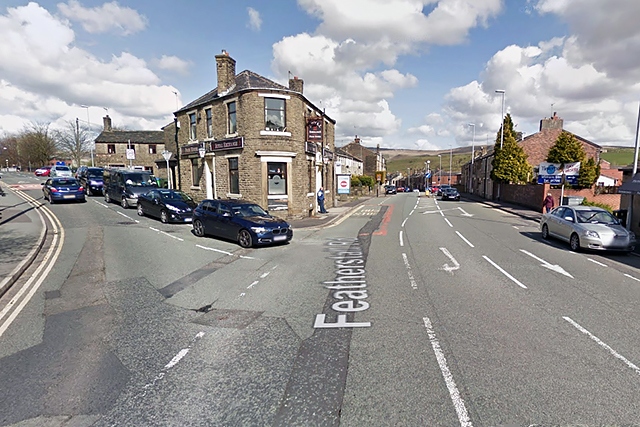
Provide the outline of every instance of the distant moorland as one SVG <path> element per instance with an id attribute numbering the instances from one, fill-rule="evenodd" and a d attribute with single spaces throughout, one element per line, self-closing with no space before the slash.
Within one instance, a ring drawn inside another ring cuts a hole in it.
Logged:
<path id="1" fill-rule="evenodd" d="M 449 150 L 420 150 L 398 149 L 380 149 L 383 155 L 386 159 L 388 173 L 399 173 L 406 174 L 409 168 L 413 171 L 417 169 L 420 170 L 425 170 L 425 162 L 430 161 L 430 170 L 437 170 L 440 166 L 443 171 L 448 171 L 451 163 L 451 170 L 453 173 L 460 172 L 462 165 L 470 161 L 471 157 L 471 147 L 462 147 Z M 634 147 L 617 147 L 609 146 L 603 148 L 602 159 L 611 163 L 611 167 L 615 168 L 631 166 L 633 163 Z M 476 156 L 481 149 L 491 150 L 492 146 L 475 146 Z"/>

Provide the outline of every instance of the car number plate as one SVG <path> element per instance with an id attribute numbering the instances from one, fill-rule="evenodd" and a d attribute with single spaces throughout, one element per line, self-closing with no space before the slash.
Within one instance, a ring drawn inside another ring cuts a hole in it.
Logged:
<path id="1" fill-rule="evenodd" d="M 63 198 L 67 199 L 71 199 L 76 197 L 73 195 L 64 195 Z"/>
<path id="2" fill-rule="evenodd" d="M 273 240 L 275 241 L 279 241 L 286 240 L 287 236 L 285 235 L 277 235 L 279 236 L 274 236 Z"/>
<path id="3" fill-rule="evenodd" d="M 184 222 L 192 222 L 192 218 L 184 218 Z"/>

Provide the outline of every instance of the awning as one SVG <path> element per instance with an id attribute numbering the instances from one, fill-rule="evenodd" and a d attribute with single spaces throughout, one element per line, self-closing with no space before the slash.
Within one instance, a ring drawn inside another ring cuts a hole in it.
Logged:
<path id="1" fill-rule="evenodd" d="M 623 194 L 640 194 L 640 173 L 636 173 L 631 180 L 622 183 L 622 185 L 618 189 L 618 193 Z"/>

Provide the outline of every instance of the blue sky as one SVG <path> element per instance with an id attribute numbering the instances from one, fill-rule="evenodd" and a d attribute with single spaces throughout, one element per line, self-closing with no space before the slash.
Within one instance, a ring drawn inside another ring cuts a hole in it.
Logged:
<path id="1" fill-rule="evenodd" d="M 472 145 L 474 128 L 476 146 L 493 140 L 499 128 L 502 98 L 494 90 L 505 89 L 505 109 L 512 114 L 518 130 L 531 134 L 538 130 L 539 120 L 557 111 L 566 129 L 601 145 L 634 145 L 640 89 L 640 2 L 623 0 L 369 0 L 137 1 L 133 2 L 0 0 L 0 136 L 18 132 L 31 122 L 50 123 L 52 127 L 65 127 L 65 121 L 88 118 L 95 132 L 100 130 L 102 116 L 108 112 L 115 126 L 131 129 L 158 129 L 170 121 L 174 110 L 216 87 L 215 56 L 224 49 L 237 61 L 237 72 L 248 69 L 286 85 L 289 71 L 305 81 L 305 95 L 337 121 L 336 145 L 345 145 L 357 134 L 367 146 L 431 150 Z"/>

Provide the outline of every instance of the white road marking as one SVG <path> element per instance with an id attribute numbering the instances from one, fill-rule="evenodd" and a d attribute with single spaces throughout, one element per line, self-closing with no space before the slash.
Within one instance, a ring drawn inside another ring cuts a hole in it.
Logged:
<path id="1" fill-rule="evenodd" d="M 404 227 L 406 222 L 407 222 L 408 218 L 405 218 L 401 225 L 401 227 Z"/>
<path id="2" fill-rule="evenodd" d="M 527 251 L 522 249 L 520 249 L 520 251 L 532 257 L 542 263 L 541 265 L 544 267 L 557 272 L 573 279 L 574 278 L 570 273 L 566 272 L 563 268 L 558 265 L 553 265 L 546 261 Z"/>
<path id="3" fill-rule="evenodd" d="M 625 276 L 632 279 L 640 282 L 640 279 L 637 278 L 625 273 L 624 276 Z"/>
<path id="4" fill-rule="evenodd" d="M 609 266 L 605 264 L 595 260 L 588 258 L 586 259 L 591 262 L 604 267 L 608 267 Z"/>
<path id="5" fill-rule="evenodd" d="M 109 206 L 108 205 L 95 200 L 93 200 L 94 202 L 95 203 L 105 208 L 109 208 Z"/>
<path id="6" fill-rule="evenodd" d="M 636 372 L 636 374 L 640 375 L 640 368 L 627 359 L 623 356 L 618 353 L 612 348 L 579 324 L 567 316 L 563 316 L 562 318 L 571 324 L 594 341 L 599 345 L 608 351 L 616 358 L 624 362 L 625 364 Z"/>
<path id="7" fill-rule="evenodd" d="M 520 228 L 518 226 L 514 225 L 512 226 L 513 228 L 518 230 Z"/>
<path id="8" fill-rule="evenodd" d="M 255 281 L 248 286 L 247 289 L 251 289 L 253 287 L 260 282 L 256 280 L 257 281 Z"/>
<path id="9" fill-rule="evenodd" d="M 444 219 L 447 224 L 452 228 L 453 228 L 453 226 L 450 221 L 446 218 Z"/>
<path id="10" fill-rule="evenodd" d="M 195 246 L 202 249 L 216 252 L 228 255 L 234 256 L 234 254 L 230 252 L 204 246 L 197 244 Z M 239 258 L 250 259 L 255 259 L 254 257 L 242 256 L 238 256 Z"/>
<path id="11" fill-rule="evenodd" d="M 403 244 L 403 232 L 402 229 L 399 233 L 399 239 L 400 245 L 402 248 Z"/>
<path id="12" fill-rule="evenodd" d="M 172 235 L 164 231 L 151 227 L 149 227 L 151 230 L 167 236 L 174 239 L 181 241 L 184 241 L 184 239 Z"/>
<path id="13" fill-rule="evenodd" d="M 261 275 L 260 276 L 261 280 L 262 279 L 266 277 L 270 274 L 270 272 L 266 272 Z"/>
<path id="14" fill-rule="evenodd" d="M 190 349 L 186 348 L 179 351 L 177 355 L 166 365 L 165 365 L 164 369 L 170 369 L 174 366 L 188 353 Z"/>
<path id="15" fill-rule="evenodd" d="M 474 248 L 474 245 L 461 234 L 460 232 L 456 231 L 456 234 L 465 242 L 471 247 Z"/>
<path id="16" fill-rule="evenodd" d="M 462 216 L 464 216 L 471 217 L 475 215 L 471 214 L 470 214 L 465 211 L 463 211 L 465 210 L 461 207 L 456 208 L 459 209 L 461 212 L 462 210 Z"/>
<path id="17" fill-rule="evenodd" d="M 413 209 L 409 214 L 410 217 L 415 211 L 415 209 Z"/>
<path id="18" fill-rule="evenodd" d="M 431 322 L 428 317 L 424 317 L 423 322 L 428 334 L 429 340 L 431 344 L 446 385 L 453 403 L 459 422 L 462 427 L 472 427 L 473 425 L 469 417 L 464 401 L 461 397 L 452 374 L 447 364 L 446 358 L 437 338 Z"/>
<path id="19" fill-rule="evenodd" d="M 118 214 L 134 222 L 139 223 L 139 220 L 135 220 L 127 215 L 121 212 L 117 211 L 114 211 Z"/>
<path id="20" fill-rule="evenodd" d="M 450 273 L 460 268 L 460 264 L 457 261 L 446 248 L 441 247 L 440 250 L 450 259 L 453 264 L 453 266 L 449 266 L 448 264 L 444 264 L 442 268 L 444 270 Z"/>
<path id="21" fill-rule="evenodd" d="M 445 216 L 443 211 L 441 210 L 439 210 L 439 212 L 443 218 Z"/>
<path id="22" fill-rule="evenodd" d="M 483 255 L 483 258 L 486 260 L 507 277 L 519 286 L 524 289 L 527 289 L 527 287 L 512 276 L 494 262 L 486 256 Z"/>
<path id="23" fill-rule="evenodd" d="M 406 268 L 407 268 L 408 275 L 412 289 L 418 290 L 417 289 L 417 284 L 413 276 L 411 271 L 411 267 L 408 261 L 408 259 L 406 253 L 402 253 L 403 260 Z"/>

